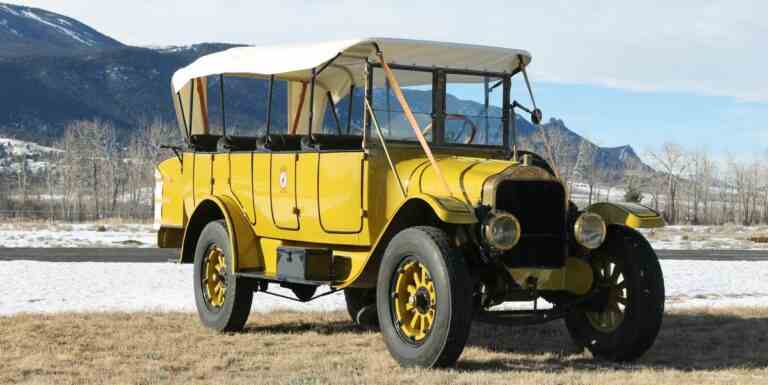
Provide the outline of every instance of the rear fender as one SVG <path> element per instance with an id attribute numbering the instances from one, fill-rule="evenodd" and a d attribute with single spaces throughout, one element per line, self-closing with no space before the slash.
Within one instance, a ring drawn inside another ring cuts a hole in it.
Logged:
<path id="1" fill-rule="evenodd" d="M 222 219 L 226 222 L 230 244 L 232 245 L 234 262 L 232 266 L 232 273 L 244 267 L 259 267 L 259 264 L 263 264 L 259 247 L 258 238 L 255 234 L 247 218 L 243 216 L 242 211 L 234 200 L 225 196 L 210 196 L 198 203 L 190 218 L 185 230 L 179 263 L 193 263 L 197 241 L 204 227 L 212 221 Z"/>

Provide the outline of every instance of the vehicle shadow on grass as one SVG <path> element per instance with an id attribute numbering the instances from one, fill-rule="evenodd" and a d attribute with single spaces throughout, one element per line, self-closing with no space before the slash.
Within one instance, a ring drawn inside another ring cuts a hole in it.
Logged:
<path id="1" fill-rule="evenodd" d="M 618 370 L 631 371 L 642 369 L 707 370 L 737 368 L 768 368 L 768 313 L 764 310 L 749 311 L 736 309 L 732 311 L 675 313 L 666 315 L 662 329 L 654 345 L 645 355 L 635 362 L 627 364 L 621 364 L 593 359 L 589 353 L 582 352 L 571 340 L 562 320 L 542 325 L 522 327 L 511 327 L 492 325 L 475 322 L 467 344 L 467 348 L 477 348 L 473 354 L 464 354 L 457 363 L 457 369 L 468 371 L 591 371 Z M 244 333 L 290 334 L 315 333 L 322 335 L 377 333 L 379 329 L 355 325 L 344 317 L 335 317 L 322 321 L 304 321 L 299 313 L 269 324 L 250 323 L 245 327 Z"/>
<path id="2" fill-rule="evenodd" d="M 589 353 L 583 353 L 571 340 L 562 320 L 543 325 L 526 327 L 507 327 L 475 323 L 467 345 L 494 352 L 511 353 L 507 359 L 494 355 L 487 360 L 460 359 L 457 367 L 462 370 L 484 370 L 559 371 L 570 370 L 589 371 L 610 369 L 615 370 L 659 369 L 698 370 L 737 368 L 768 368 L 768 318 L 764 315 L 738 315 L 699 313 L 666 314 L 661 331 L 654 345 L 643 357 L 631 364 L 621 364 L 593 359 Z"/>
<path id="3" fill-rule="evenodd" d="M 372 332 L 378 332 L 378 328 L 362 326 L 354 324 L 350 321 L 305 322 L 298 320 L 292 320 L 292 321 L 266 325 L 255 325 L 249 324 L 242 330 L 246 333 L 294 334 L 312 332 L 322 335 L 329 335 L 349 333 L 353 333 L 358 334 Z"/>

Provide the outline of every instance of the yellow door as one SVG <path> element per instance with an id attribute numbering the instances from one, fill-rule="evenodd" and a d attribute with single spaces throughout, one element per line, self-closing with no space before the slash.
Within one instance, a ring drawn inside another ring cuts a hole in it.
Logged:
<path id="1" fill-rule="evenodd" d="M 207 153 L 194 153 L 194 187 L 195 205 L 204 198 L 212 194 L 212 160 L 213 154 Z"/>
<path id="2" fill-rule="evenodd" d="M 296 164 L 298 156 L 296 153 L 271 153 L 270 178 L 270 191 L 272 215 L 274 225 L 281 229 L 296 230 L 299 228 L 299 213 L 296 202 Z"/>
<path id="3" fill-rule="evenodd" d="M 320 153 L 319 158 L 317 186 L 318 190 L 318 203 L 320 223 L 324 231 L 331 233 L 358 233 L 362 231 L 364 214 L 363 205 L 363 188 L 364 152 L 339 152 L 337 153 Z"/>
<path id="4" fill-rule="evenodd" d="M 242 209 L 243 209 L 251 223 L 255 223 L 255 216 L 253 200 L 253 188 L 252 184 L 254 176 L 253 169 L 252 153 L 231 153 L 229 158 L 230 164 L 230 179 L 229 181 L 232 194 Z"/>

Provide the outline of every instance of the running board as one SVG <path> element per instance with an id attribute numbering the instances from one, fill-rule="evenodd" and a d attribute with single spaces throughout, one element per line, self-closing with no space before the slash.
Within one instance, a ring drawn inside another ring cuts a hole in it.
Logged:
<path id="1" fill-rule="evenodd" d="M 283 276 L 278 274 L 265 274 L 262 270 L 249 269 L 245 269 L 234 274 L 237 277 L 246 278 L 269 282 L 280 283 L 292 283 L 317 286 L 324 285 L 331 285 L 335 283 L 332 281 L 309 280 Z"/>
<path id="2" fill-rule="evenodd" d="M 547 310 L 524 310 L 502 311 L 483 311 L 479 312 L 474 315 L 474 320 L 485 323 L 492 324 L 512 326 L 522 326 L 542 324 L 555 320 L 564 318 L 568 314 L 567 310 L 560 308 L 554 308 Z"/>

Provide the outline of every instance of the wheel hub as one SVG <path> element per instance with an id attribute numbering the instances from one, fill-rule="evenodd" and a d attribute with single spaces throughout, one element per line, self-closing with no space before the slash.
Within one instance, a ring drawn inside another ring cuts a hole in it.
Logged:
<path id="1" fill-rule="evenodd" d="M 436 291 L 430 274 L 426 266 L 420 262 L 406 259 L 396 270 L 392 294 L 392 301 L 395 319 L 400 334 L 412 342 L 420 343 L 427 337 L 432 327 L 436 312 Z"/>
<path id="2" fill-rule="evenodd" d="M 223 305 L 226 292 L 226 272 L 225 255 L 222 249 L 215 245 L 209 249 L 205 260 L 202 280 L 206 302 L 213 308 L 219 308 Z"/>
<path id="3" fill-rule="evenodd" d="M 429 310 L 430 304 L 430 299 L 428 290 L 424 287 L 418 287 L 416 294 L 412 296 L 414 300 L 413 303 L 417 311 L 422 314 L 426 314 Z"/>
<path id="4" fill-rule="evenodd" d="M 618 329 L 624 319 L 628 303 L 629 293 L 622 270 L 622 266 L 615 258 L 609 257 L 601 257 L 594 260 L 592 265 L 595 272 L 596 283 L 599 291 L 595 305 L 595 311 L 585 313 L 592 326 L 597 330 L 606 333 L 610 333 Z"/>

